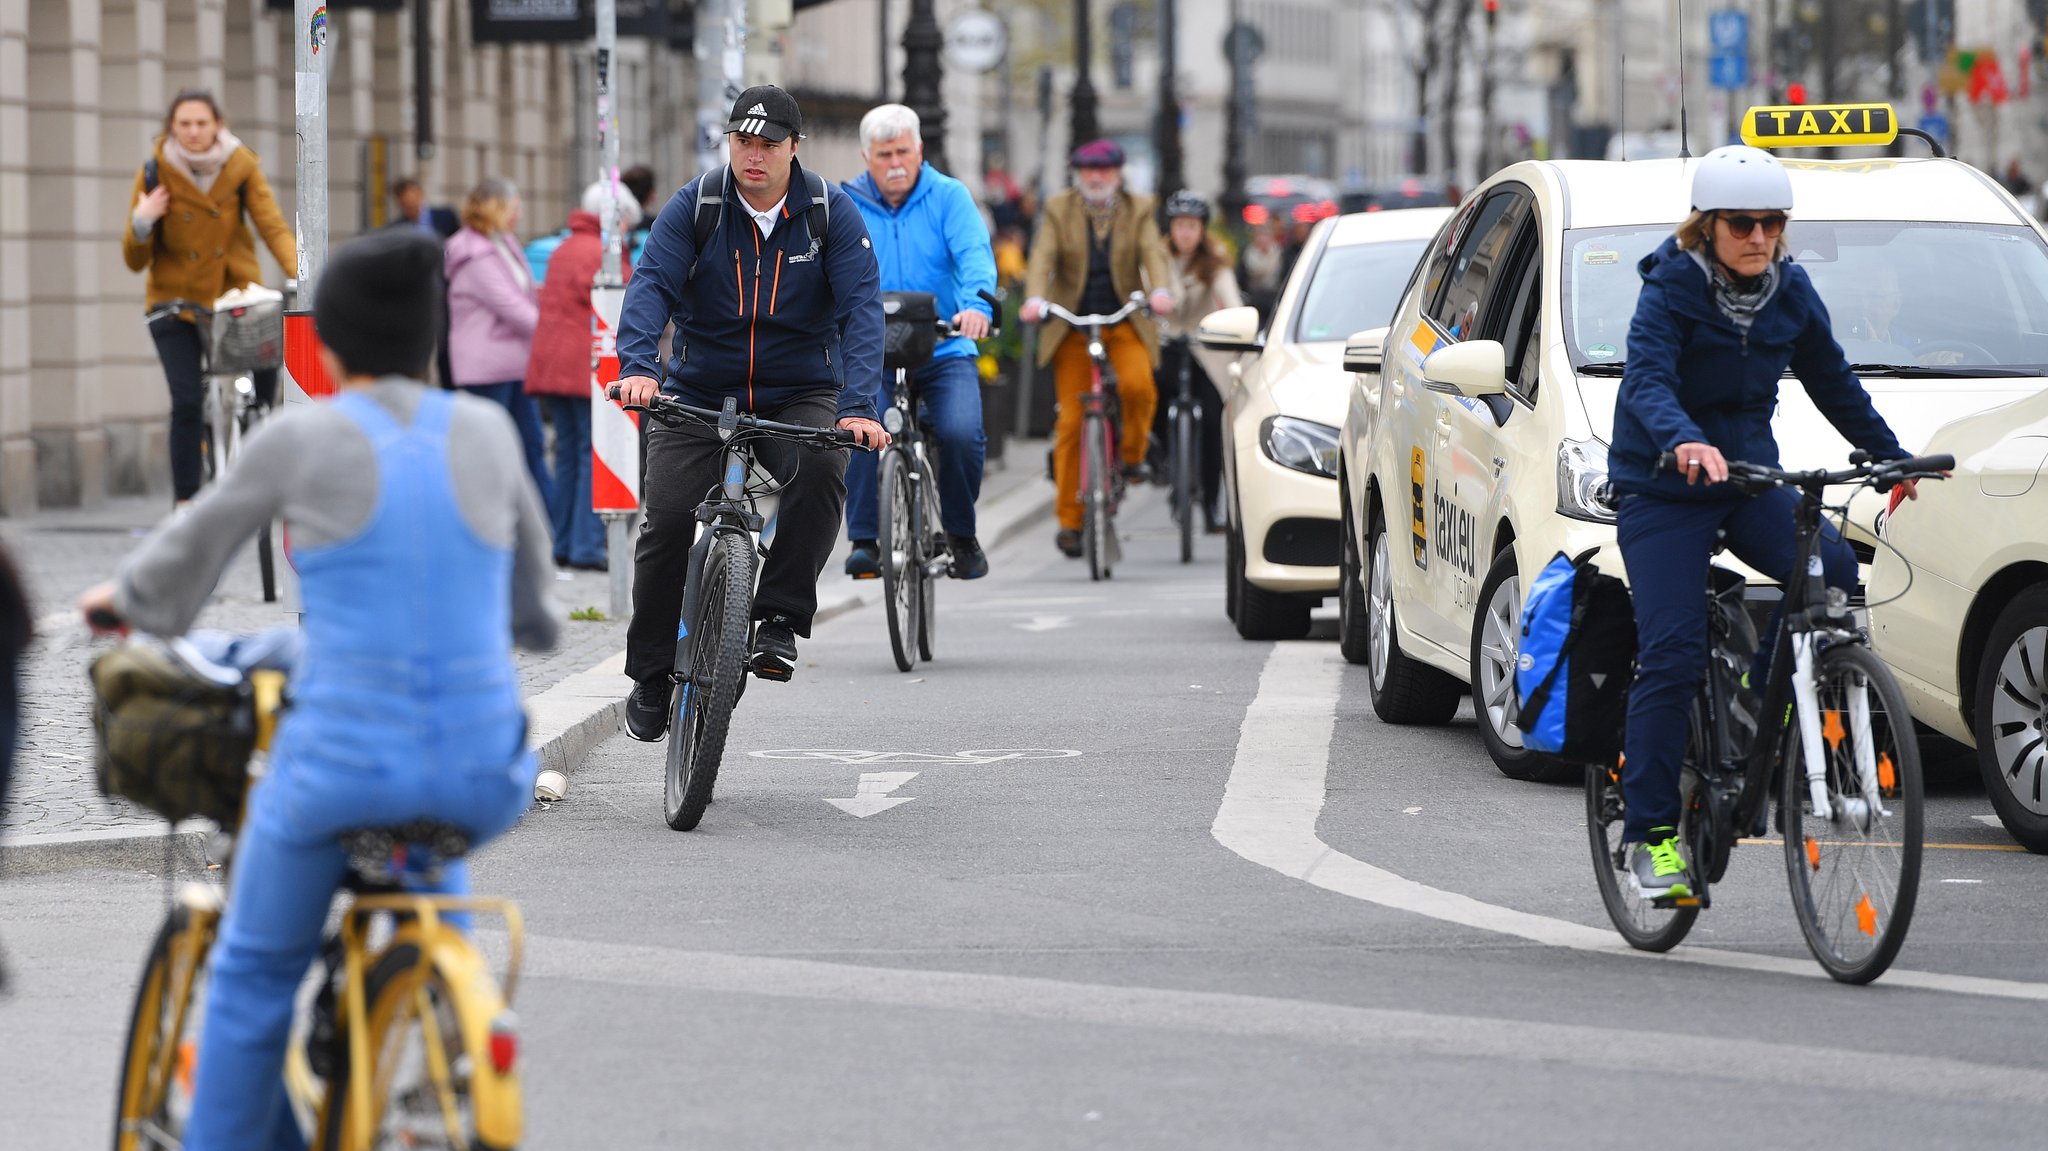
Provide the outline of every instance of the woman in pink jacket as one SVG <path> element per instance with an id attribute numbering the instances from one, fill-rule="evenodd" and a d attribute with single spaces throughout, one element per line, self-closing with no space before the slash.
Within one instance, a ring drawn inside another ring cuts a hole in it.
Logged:
<path id="1" fill-rule="evenodd" d="M 529 469 L 545 501 L 552 500 L 552 484 L 544 458 L 542 428 L 537 404 L 524 391 L 524 381 L 539 311 L 531 274 L 513 233 L 520 216 L 520 199 L 511 180 L 487 176 L 467 195 L 460 212 L 463 227 L 446 241 L 446 260 L 449 359 L 454 385 L 504 405 L 512 414 L 519 429 Z"/>

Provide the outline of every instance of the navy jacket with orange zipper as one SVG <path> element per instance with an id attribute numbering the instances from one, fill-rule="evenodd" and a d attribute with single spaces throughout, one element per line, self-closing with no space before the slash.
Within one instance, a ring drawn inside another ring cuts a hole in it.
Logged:
<path id="1" fill-rule="evenodd" d="M 839 415 L 879 419 L 884 323 L 877 262 L 860 211 L 841 189 L 829 183 L 829 248 L 823 251 L 811 235 L 808 184 L 794 162 L 788 197 L 769 235 L 763 237 L 733 185 L 725 210 L 699 261 L 693 236 L 701 176 L 672 196 L 657 217 L 626 292 L 617 339 L 621 375 L 662 379 L 665 392 L 699 406 L 718 407 L 727 395 L 737 397 L 742 410 L 765 410 L 802 395 L 837 393 Z M 672 318 L 677 330 L 666 374 L 661 369 L 660 333 Z"/>

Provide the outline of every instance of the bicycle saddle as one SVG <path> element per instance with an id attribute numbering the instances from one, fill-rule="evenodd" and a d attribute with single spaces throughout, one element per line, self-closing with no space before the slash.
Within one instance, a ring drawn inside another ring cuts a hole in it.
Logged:
<path id="1" fill-rule="evenodd" d="M 465 856 L 471 846 L 467 833 L 452 825 L 428 819 L 393 826 L 360 828 L 342 833 L 338 838 L 347 854 L 350 873 L 369 887 L 397 886 L 401 870 L 409 870 L 429 880 L 437 878 L 441 864 Z"/>

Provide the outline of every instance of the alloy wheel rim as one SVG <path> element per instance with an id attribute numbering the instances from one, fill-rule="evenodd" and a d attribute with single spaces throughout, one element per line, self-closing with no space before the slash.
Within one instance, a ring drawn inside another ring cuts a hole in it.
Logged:
<path id="1" fill-rule="evenodd" d="M 1495 736 L 1505 745 L 1517 751 L 1524 749 L 1522 733 L 1512 720 L 1514 671 L 1519 652 L 1515 630 L 1519 615 L 1519 579 L 1517 575 L 1501 582 L 1487 603 L 1482 622 L 1479 667 L 1480 705 Z"/>
<path id="2" fill-rule="evenodd" d="M 1991 737 L 1995 759 L 2004 783 L 2014 799 L 2034 815 L 2048 815 L 2048 735 L 2048 626 L 2031 628 L 2017 635 L 2002 657 L 1991 691 Z"/>
<path id="3" fill-rule="evenodd" d="M 1373 556 L 1368 592 L 1370 672 L 1374 688 L 1384 688 L 1391 656 L 1391 595 L 1386 532 L 1382 531 L 1374 537 Z"/>

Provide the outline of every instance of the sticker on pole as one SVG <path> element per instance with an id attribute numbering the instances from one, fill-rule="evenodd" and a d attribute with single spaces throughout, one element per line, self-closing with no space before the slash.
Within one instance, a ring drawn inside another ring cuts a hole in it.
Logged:
<path id="1" fill-rule="evenodd" d="M 625 291 L 624 287 L 596 287 L 592 288 L 593 369 L 591 379 L 592 510 L 599 512 L 629 512 L 639 508 L 640 476 L 640 438 L 638 418 L 606 395 L 606 387 L 617 379 L 620 370 L 615 338 Z"/>

